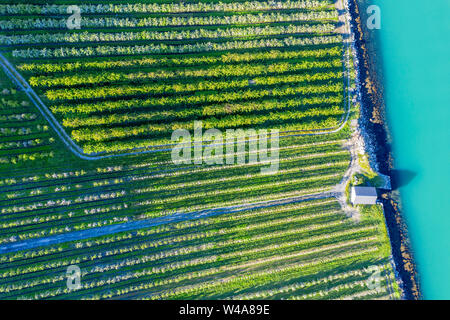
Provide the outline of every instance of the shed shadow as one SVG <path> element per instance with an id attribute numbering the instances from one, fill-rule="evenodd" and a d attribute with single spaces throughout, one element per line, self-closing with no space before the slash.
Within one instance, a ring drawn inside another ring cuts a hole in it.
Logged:
<path id="1" fill-rule="evenodd" d="M 410 170 L 402 169 L 395 169 L 391 170 L 391 184 L 392 190 L 397 190 L 398 188 L 403 187 L 409 184 L 417 175 L 417 173 Z"/>

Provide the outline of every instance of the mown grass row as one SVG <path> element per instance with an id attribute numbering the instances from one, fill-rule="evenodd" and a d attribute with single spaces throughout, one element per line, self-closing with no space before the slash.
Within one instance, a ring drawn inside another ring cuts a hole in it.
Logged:
<path id="1" fill-rule="evenodd" d="M 233 24 L 240 25 L 281 22 L 333 20 L 337 20 L 337 12 L 333 10 L 325 11 L 290 12 L 286 13 L 282 12 L 277 12 L 253 14 L 240 14 L 223 16 L 217 15 L 208 15 L 210 16 L 197 15 L 184 17 L 182 16 L 160 17 L 142 17 L 144 18 L 130 17 L 125 18 L 117 17 L 90 17 L 82 16 L 80 21 L 84 28 L 117 28 L 156 27 L 179 26 L 225 25 Z M 23 18 L 12 17 L 1 21 L 1 30 L 8 30 L 35 29 L 48 29 L 55 30 L 67 28 L 67 21 L 65 18 L 59 19 L 49 18 L 45 19 Z"/>
<path id="2" fill-rule="evenodd" d="M 134 13 L 173 13 L 196 12 L 229 12 L 270 10 L 291 9 L 305 9 L 320 8 L 329 4 L 329 1 L 279 1 L 275 2 L 263 1 L 235 1 L 231 2 L 223 1 L 207 1 L 209 2 L 200 1 L 189 3 L 174 3 L 168 2 L 163 4 L 158 1 L 144 1 L 132 4 L 109 3 L 92 5 L 93 4 L 82 4 L 79 6 L 81 11 L 85 14 L 125 13 L 129 14 Z M 59 4 L 65 1 L 54 1 L 53 4 L 14 4 L 0 5 L 0 15 L 10 15 L 14 14 L 19 15 L 58 14 L 67 15 L 66 5 Z M 39 1 L 34 1 L 34 3 L 39 3 Z"/>
<path id="3" fill-rule="evenodd" d="M 348 164 L 349 158 L 348 153 L 342 150 L 339 144 L 314 145 L 310 147 L 292 145 L 281 152 L 279 173 L 267 177 L 260 173 L 261 167 L 271 163 L 247 163 L 224 166 L 205 166 L 201 167 L 189 166 L 182 168 L 173 167 L 174 170 L 160 170 L 150 174 L 144 168 L 141 174 L 135 173 L 128 176 L 118 172 L 102 179 L 98 177 L 87 181 L 72 182 L 77 188 L 54 185 L 47 187 L 36 185 L 26 193 L 16 194 L 17 191 L 5 192 L 5 196 L 0 202 L 2 214 L 0 235 L 2 242 L 9 241 L 7 236 L 14 229 L 15 241 L 89 228 L 114 223 L 120 223 L 138 216 L 154 217 L 169 214 L 176 211 L 190 211 L 221 204 L 245 200 L 257 202 L 281 197 L 290 192 L 297 194 L 315 193 L 318 188 L 330 187 L 339 181 Z M 242 187 L 244 181 L 246 186 Z"/>
<path id="4" fill-rule="evenodd" d="M 26 100 L 25 94 L 16 90 L 9 81 L 6 81 L 3 71 L 0 75 L 0 80 L 5 80 L 5 86 L 2 90 L 0 101 L 0 172 L 2 167 L 13 167 L 19 165 L 26 165 L 37 160 L 46 160 L 54 156 L 52 149 L 55 139 L 49 135 L 49 126 L 31 106 Z"/>
<path id="5" fill-rule="evenodd" d="M 194 220 L 159 226 L 148 229 L 140 229 L 134 232 L 119 233 L 99 238 L 77 241 L 76 245 L 64 243 L 57 246 L 48 247 L 6 254 L 0 257 L 2 264 L 0 268 L 4 269 L 8 269 L 8 263 L 12 263 L 16 266 L 28 265 L 28 259 L 32 258 L 36 261 L 45 262 L 52 257 L 67 258 L 78 256 L 76 249 L 83 249 L 84 254 L 93 253 L 97 251 L 107 250 L 111 242 L 119 244 L 123 247 L 127 247 L 131 249 L 140 247 L 144 241 L 140 238 L 150 237 L 152 239 L 160 238 L 159 234 L 163 234 L 169 232 L 174 238 L 178 237 L 178 243 L 187 240 L 186 236 L 194 230 L 209 235 L 209 231 L 218 230 L 215 226 L 219 226 L 224 223 L 229 223 L 237 220 L 261 217 L 272 214 L 278 216 L 281 212 L 280 218 L 288 214 L 290 210 L 298 210 L 313 213 L 321 213 L 316 209 L 330 211 L 339 209 L 337 208 L 334 199 L 325 199 L 327 200 L 314 201 L 276 208 L 263 209 L 256 211 L 246 212 L 242 212 L 238 215 L 224 215 L 204 219 Z M 168 245 L 173 246 L 176 241 L 175 240 Z M 214 237 L 219 233 L 215 233 L 210 235 Z M 210 226 L 214 223 L 214 227 Z"/>
<path id="6" fill-rule="evenodd" d="M 359 246 L 361 250 L 365 250 L 361 245 L 377 239 L 370 236 L 376 229 L 375 225 L 366 224 L 349 228 L 344 215 L 336 213 L 337 203 L 324 200 L 308 204 L 299 204 L 255 210 L 234 215 L 226 215 L 206 220 L 193 229 L 179 224 L 182 228 L 167 226 L 140 231 L 140 235 L 149 237 L 147 242 L 136 243 L 135 236 L 123 236 L 119 242 L 133 243 L 126 251 L 113 247 L 115 235 L 98 243 L 104 243 L 105 253 L 92 246 L 94 238 L 69 247 L 80 247 L 77 251 L 88 250 L 92 252 L 90 257 L 71 252 L 69 257 L 63 250 L 56 256 L 65 257 L 66 262 L 58 267 L 46 258 L 41 264 L 44 268 L 33 265 L 33 261 L 27 260 L 24 270 L 45 270 L 53 267 L 59 270 L 51 279 L 49 272 L 41 271 L 43 284 L 38 283 L 39 276 L 35 274 L 29 281 L 34 280 L 32 288 L 21 292 L 35 293 L 39 288 L 50 297 L 79 297 L 101 294 L 109 295 L 112 286 L 118 294 L 137 281 L 141 284 L 151 275 L 154 289 L 163 290 L 175 282 L 179 288 L 188 281 L 196 283 L 199 287 L 203 281 L 212 277 L 222 277 L 232 270 L 236 271 L 243 267 L 255 266 L 255 275 L 266 270 L 268 265 L 271 270 L 281 262 L 296 262 L 322 252 L 328 257 L 341 254 L 349 246 L 355 250 Z M 83 291 L 60 295 L 64 292 L 57 289 L 49 290 L 50 286 L 57 287 L 65 281 L 63 273 L 68 263 L 79 263 L 82 270 L 90 270 L 83 273 L 83 278 L 86 282 Z M 109 273 L 113 279 L 120 269 L 123 276 L 116 277 L 114 282 L 109 284 L 107 290 L 101 288 L 107 283 Z M 86 249 L 81 249 L 81 243 L 90 244 Z M 146 268 L 139 272 L 137 268 L 141 265 Z M 25 282 L 17 282 L 16 285 L 28 283 L 24 277 Z M 4 279 L 11 280 L 11 274 Z M 205 270 L 205 262 L 210 268 Z M 271 243 L 282 245 L 274 247 Z M 341 245 L 337 239 L 343 239 Z M 177 233 L 182 237 L 177 240 Z M 240 283 L 245 283 L 243 276 Z M 127 268 L 131 271 L 123 273 Z M 102 276 L 98 277 L 98 271 Z"/>
<path id="7" fill-rule="evenodd" d="M 227 65 L 220 65 L 205 69 L 182 69 L 168 70 L 164 69 L 152 70 L 148 72 L 142 67 L 138 72 L 133 73 L 112 71 L 108 72 L 85 73 L 67 76 L 63 75 L 53 76 L 39 76 L 30 78 L 29 83 L 35 87 L 67 87 L 86 86 L 90 84 L 105 84 L 127 82 L 133 83 L 157 81 L 180 80 L 200 78 L 204 79 L 211 78 L 219 78 L 269 75 L 295 72 L 314 69 L 340 68 L 342 66 L 341 59 L 336 59 L 329 61 L 294 61 L 269 64 L 235 64 L 232 69 Z"/>
<path id="8" fill-rule="evenodd" d="M 342 37 L 335 35 L 329 35 L 327 36 L 303 37 L 300 38 L 291 36 L 283 38 L 274 38 L 250 40 L 238 40 L 223 42 L 198 42 L 194 44 L 177 44 L 179 45 L 165 44 L 129 45 L 109 45 L 81 47 L 70 47 L 66 46 L 54 48 L 12 50 L 12 56 L 17 59 L 46 59 L 81 58 L 103 56 L 132 55 L 165 54 L 178 54 L 201 53 L 254 49 L 269 48 L 286 48 L 302 46 L 329 45 L 342 43 Z"/>
<path id="9" fill-rule="evenodd" d="M 197 40 L 204 40 L 234 38 L 258 38 L 270 36 L 301 34 L 324 33 L 330 33 L 334 31 L 336 25 L 327 23 L 322 24 L 306 25 L 272 26 L 237 28 L 207 29 L 203 29 L 175 31 L 161 31 L 153 32 L 145 30 L 140 32 L 92 33 L 85 32 L 81 33 L 32 34 L 16 35 L 10 36 L 0 35 L 0 45 L 16 46 L 33 45 L 48 45 L 76 43 L 93 43 L 151 41 L 169 41 L 178 40 L 182 41 Z"/>
<path id="10" fill-rule="evenodd" d="M 143 174 L 152 175 L 155 171 L 164 170 L 167 174 L 173 171 L 170 167 L 164 168 L 173 163 L 170 152 L 164 151 L 140 155 L 111 159 L 104 159 L 101 163 L 97 162 L 92 162 L 74 163 L 74 166 L 62 166 L 57 163 L 45 166 L 41 166 L 30 172 L 22 168 L 7 170 L 2 170 L 2 175 L 0 179 L 0 191 L 4 192 L 36 189 L 45 186 L 58 186 L 65 185 L 64 180 L 70 178 L 74 185 L 83 182 L 95 181 L 97 180 L 119 178 L 125 176 L 132 176 L 135 174 Z M 280 139 L 279 146 L 280 159 L 286 158 L 289 153 L 294 149 L 303 150 L 307 153 L 311 153 L 312 148 L 316 147 L 324 152 L 332 149 L 323 149 L 330 145 L 342 143 L 349 136 L 348 127 L 344 127 L 344 129 L 338 132 L 326 135 L 312 136 L 293 136 Z M 208 171 L 215 168 L 202 168 L 195 164 L 190 164 L 174 170 L 188 174 L 194 170 L 204 170 Z M 226 168 L 243 167 L 242 165 L 237 165 Z"/>
<path id="11" fill-rule="evenodd" d="M 305 281 L 301 282 L 289 280 L 285 281 L 277 282 L 269 286 L 264 286 L 257 288 L 251 288 L 232 297 L 232 299 L 242 299 L 246 300 L 251 299 L 282 299 L 284 298 L 293 299 L 297 298 L 296 294 L 301 294 L 301 296 L 311 299 L 318 298 L 325 298 L 325 295 L 317 292 L 323 288 L 326 288 L 330 291 L 338 291 L 336 289 L 346 283 L 359 281 L 364 282 L 360 284 L 367 286 L 368 277 L 372 275 L 374 268 L 390 268 L 389 264 L 384 263 L 377 265 L 371 265 L 367 267 L 355 266 L 347 271 L 326 276 L 327 277 L 319 277 L 316 275 Z"/>
<path id="12" fill-rule="evenodd" d="M 112 69 L 117 70 L 124 69 L 129 70 L 134 68 L 153 67 L 166 67 L 170 68 L 177 67 L 202 66 L 228 64 L 247 62 L 260 62 L 276 60 L 283 60 L 290 61 L 298 59 L 327 59 L 333 57 L 337 57 L 342 55 L 342 46 L 333 46 L 328 48 L 323 48 L 307 49 L 297 48 L 297 50 L 290 51 L 270 50 L 272 51 L 233 53 L 231 52 L 218 55 L 197 55 L 170 57 L 165 56 L 155 57 L 150 56 L 144 57 L 136 57 L 126 58 L 122 57 L 118 60 L 117 58 L 110 58 L 106 60 L 98 60 L 90 61 L 85 59 L 72 62 L 59 62 L 55 63 L 44 62 L 42 63 L 28 62 L 18 64 L 17 68 L 23 72 L 31 72 L 34 74 L 46 74 L 61 73 L 96 70 Z"/>
<path id="13" fill-rule="evenodd" d="M 115 196 L 103 197 L 88 197 L 83 203 L 77 200 L 72 201 L 68 198 L 62 198 L 62 202 L 36 202 L 30 205 L 21 205 L 8 207 L 14 210 L 14 218 L 10 218 L 3 222 L 4 229 L 1 233 L 3 237 L 10 235 L 13 229 L 16 239 L 25 239 L 31 237 L 25 235 L 32 231 L 40 236 L 51 235 L 54 228 L 60 227 L 60 231 L 56 232 L 85 229 L 91 227 L 99 226 L 97 222 L 101 216 L 102 225 L 107 221 L 122 222 L 124 218 L 132 218 L 139 214 L 151 216 L 158 216 L 179 210 L 189 212 L 194 205 L 210 206 L 221 201 L 224 205 L 226 200 L 237 201 L 241 199 L 251 201 L 250 195 L 256 194 L 259 198 L 267 193 L 254 191 L 273 185 L 285 185 L 280 183 L 266 183 L 261 186 L 248 187 L 238 195 L 239 188 L 224 189 L 220 193 L 213 190 L 221 183 L 211 183 L 210 191 L 201 191 L 202 185 L 194 185 L 189 192 L 195 192 L 190 194 L 177 190 L 157 191 L 151 188 L 137 189 L 129 194 L 118 191 L 98 194 L 107 194 Z M 329 174 L 321 178 L 308 178 L 293 180 L 292 185 L 297 184 L 297 189 L 307 194 L 312 186 L 321 185 L 327 177 L 335 177 L 336 174 Z M 162 194 L 160 200 L 148 200 L 157 195 L 158 191 Z M 69 209 L 68 214 L 60 214 L 59 211 L 64 208 Z M 265 198 L 270 199 L 278 195 L 268 193 Z M 344 168 L 344 166 L 334 168 L 335 172 Z M 328 170 L 315 171 L 317 173 L 334 171 Z M 206 195 L 210 196 L 209 200 L 201 198 Z M 329 185 L 338 180 L 337 177 L 333 182 L 325 182 Z M 238 179 L 234 184 L 240 183 Z M 286 192 L 289 187 L 284 187 Z M 257 183 L 262 181 L 253 181 Z"/>

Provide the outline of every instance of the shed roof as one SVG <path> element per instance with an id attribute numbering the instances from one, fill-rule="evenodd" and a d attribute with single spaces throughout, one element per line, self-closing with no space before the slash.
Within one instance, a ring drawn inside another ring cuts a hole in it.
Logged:
<path id="1" fill-rule="evenodd" d="M 351 200 L 353 204 L 369 204 L 367 205 L 376 204 L 377 202 L 377 193 L 376 188 L 372 187 L 363 187 L 355 186 L 357 187 L 352 187 L 351 194 Z"/>
<path id="2" fill-rule="evenodd" d="M 374 187 L 368 187 L 358 186 L 354 186 L 355 194 L 358 196 L 377 196 L 376 188 Z"/>

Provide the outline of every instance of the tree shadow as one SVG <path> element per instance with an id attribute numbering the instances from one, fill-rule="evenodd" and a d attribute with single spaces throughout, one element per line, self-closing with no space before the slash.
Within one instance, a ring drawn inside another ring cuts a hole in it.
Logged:
<path id="1" fill-rule="evenodd" d="M 410 170 L 398 169 L 394 169 L 392 170 L 391 171 L 391 184 L 392 190 L 396 190 L 401 187 L 408 185 L 417 175 L 417 173 Z"/>

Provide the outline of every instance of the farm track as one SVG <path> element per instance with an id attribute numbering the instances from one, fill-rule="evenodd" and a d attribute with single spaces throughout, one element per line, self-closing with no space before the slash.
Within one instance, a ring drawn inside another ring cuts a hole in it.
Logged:
<path id="1" fill-rule="evenodd" d="M 309 240 L 304 238 L 300 241 L 304 243 L 319 241 L 327 241 L 331 238 L 335 237 L 339 238 L 343 236 L 354 236 L 362 233 L 368 236 L 373 236 L 376 227 L 369 225 L 347 231 L 341 231 L 342 223 L 338 211 L 329 211 L 329 219 L 321 221 L 319 217 L 312 215 L 304 219 L 297 221 L 291 221 L 292 223 L 299 222 L 307 224 L 293 230 L 295 232 L 281 232 L 277 237 L 283 238 L 290 235 L 297 235 L 303 232 L 324 232 L 335 233 L 325 239 L 321 236 L 316 236 Z M 64 250 L 64 260 L 79 259 L 83 263 L 84 267 L 93 268 L 98 264 L 98 259 L 92 256 L 96 253 L 107 254 L 107 257 L 99 257 L 104 264 L 115 264 L 117 260 L 124 260 L 133 256 L 134 248 L 141 245 L 145 246 L 153 240 L 160 242 L 168 239 L 164 233 L 154 235 L 157 239 L 151 238 L 142 239 L 137 243 L 133 241 L 131 246 L 129 241 L 124 244 L 119 244 L 122 248 L 120 252 L 111 255 L 106 253 L 107 247 L 98 248 L 84 248 L 81 257 L 79 250 L 75 249 L 68 250 Z M 177 239 L 176 243 L 172 243 L 169 247 L 165 246 L 154 248 L 146 248 L 140 253 L 156 257 L 157 252 L 172 252 L 184 248 L 188 248 L 187 254 L 192 253 L 189 249 L 198 248 L 196 245 L 190 246 L 186 246 L 181 239 L 186 237 L 186 233 L 170 239 Z M 211 241 L 215 241 L 218 234 L 214 232 L 207 232 L 199 235 L 198 241 L 208 241 L 208 250 L 213 248 L 209 245 Z M 42 270 L 28 271 L 30 272 L 20 273 L 21 280 L 27 279 L 32 279 L 33 275 L 50 276 L 46 271 L 43 275 Z M 222 248 L 228 247 L 228 245 L 240 247 L 243 242 L 240 240 L 228 240 L 230 241 L 220 241 L 216 244 Z M 6 266 L 1 270 L 0 277 L 1 286 L 13 282 L 3 276 L 9 271 L 9 267 Z M 257 236 L 257 233 L 252 233 L 252 239 L 255 241 L 267 240 L 267 235 L 263 235 Z M 234 237 L 239 230 L 232 230 L 231 232 L 219 235 L 222 240 L 224 235 Z M 15 264 L 15 268 L 21 266 L 26 268 L 30 266 L 27 260 L 25 263 Z M 58 267 L 59 270 L 52 271 L 52 275 L 58 275 L 59 271 L 64 271 L 64 265 Z M 280 220 L 273 227 L 280 224 L 285 226 L 291 222 Z M 255 230 L 266 227 L 264 222 Z M 275 240 L 270 240 L 265 247 L 270 246 Z M 164 262 L 159 261 L 157 266 L 163 266 Z M 251 243 L 252 250 L 258 247 Z M 248 238 L 244 243 L 251 242 Z M 186 229 L 187 235 L 190 229 Z M 229 254 L 233 250 L 227 250 Z M 44 259 L 39 262 L 46 262 Z M 114 245 L 119 245 L 117 241 Z M 47 259 L 51 256 L 46 255 Z M 57 259 L 59 258 L 54 256 L 52 257 Z M 100 271 L 92 271 L 96 273 Z"/>
<path id="2" fill-rule="evenodd" d="M 7 244 L 0 246 L 0 254 L 2 254 L 24 250 L 66 242 L 80 240 L 107 235 L 120 232 L 129 231 L 172 223 L 180 222 L 202 218 L 206 218 L 229 213 L 258 209 L 307 201 L 324 199 L 337 196 L 332 192 L 323 192 L 321 193 L 302 196 L 279 200 L 273 200 L 255 203 L 237 205 L 226 207 L 210 209 L 185 213 L 176 213 L 171 215 L 122 223 L 80 231 L 73 232 L 36 239 L 32 239 L 14 243 Z"/>
<path id="3" fill-rule="evenodd" d="M 87 230 L 79 231 L 36 239 L 32 239 L 0 246 L 0 254 L 35 248 L 42 246 L 56 244 L 71 241 L 78 240 L 148 227 L 161 225 L 169 223 L 214 216 L 222 214 L 298 202 L 328 198 L 332 197 L 341 198 L 340 192 L 327 192 L 329 191 L 315 194 L 284 199 L 267 201 L 250 204 L 237 205 L 226 207 L 210 209 L 185 213 L 177 213 L 169 216 L 165 216 L 151 219 L 146 219 L 94 228 Z M 165 149 L 136 151 L 143 148 L 133 149 L 128 152 L 118 154 L 100 155 L 86 154 L 70 137 L 48 108 L 42 101 L 28 83 L 5 57 L 4 55 L 0 53 L 0 64 L 10 78 L 30 99 L 69 150 L 78 157 L 84 160 L 99 160 L 109 158 L 142 154 L 161 151 L 169 151 L 172 149 Z M 338 127 L 315 130 L 310 130 L 288 131 L 286 136 L 304 136 L 323 135 L 338 132 L 344 128 L 350 116 L 350 94 L 347 92 L 348 101 L 344 101 L 345 114 L 343 115 Z M 346 67 L 350 62 L 348 51 L 349 44 L 347 39 L 344 39 L 343 71 L 347 76 L 347 81 L 344 80 L 344 91 L 348 91 L 350 82 L 350 75 Z M 346 32 L 348 29 L 348 22 L 345 21 Z M 162 145 L 157 147 L 166 147 L 171 145 Z"/>
<path id="4" fill-rule="evenodd" d="M 300 210 L 310 208 L 314 209 L 323 205 L 331 207 L 327 207 L 326 212 L 340 212 L 337 210 L 333 209 L 332 205 L 335 204 L 335 199 L 329 197 L 328 199 L 313 203 L 308 205 L 308 204 L 301 205 L 295 208 Z M 120 246 L 126 246 L 139 245 L 148 241 L 148 239 L 142 238 L 138 241 L 131 241 L 130 242 L 131 238 L 126 237 L 115 241 L 116 244 L 120 244 Z M 75 256 L 74 252 L 78 250 L 77 248 L 71 248 L 63 251 L 68 254 L 67 257 L 71 257 Z M 249 212 L 238 217 L 243 217 L 246 219 L 250 219 L 255 216 L 255 213 L 252 214 L 252 209 Z M 16 262 L 21 261 L 22 262 L 21 266 L 27 265 L 29 264 L 26 258 L 20 259 L 15 259 Z M 236 221 L 238 219 L 229 219 L 236 216 L 228 216 L 228 220 L 226 216 L 220 223 L 223 223 L 227 221 Z M 176 244 L 172 244 L 172 249 L 180 248 L 183 246 L 181 241 Z M 96 249 L 89 248 L 84 251 L 86 255 L 87 254 L 94 253 Z M 181 235 L 185 235 L 190 233 L 187 228 L 182 229 Z M 156 233 L 155 236 L 159 239 L 164 238 L 163 233 Z M 54 256 L 59 254 L 59 252 L 55 252 L 44 255 L 47 257 L 50 256 Z M 8 267 L 4 265 L 0 265 L 0 271 L 4 271 Z M 204 225 L 208 226 L 208 223 L 205 223 L 205 219 L 200 221 L 204 223 L 199 223 L 197 226 Z M 286 212 L 282 205 L 278 212 Z M 103 251 L 108 248 L 104 245 L 100 245 Z M 139 232 L 134 231 L 133 234 L 137 234 Z M 315 216 L 314 212 L 311 216 Z M 314 218 L 320 218 L 320 216 Z M 270 213 L 270 208 L 268 210 Z M 40 259 L 44 257 L 39 257 Z M 39 261 L 43 262 L 44 260 Z"/>

